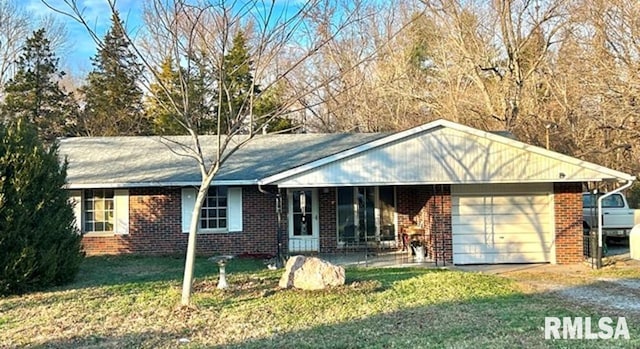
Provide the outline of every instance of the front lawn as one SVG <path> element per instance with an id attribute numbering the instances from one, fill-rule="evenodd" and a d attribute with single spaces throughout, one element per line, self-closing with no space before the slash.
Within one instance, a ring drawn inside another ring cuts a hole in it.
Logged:
<path id="1" fill-rule="evenodd" d="M 217 267 L 203 258 L 198 260 L 193 307 L 179 307 L 183 260 L 178 258 L 126 257 L 95 257 L 86 259 L 75 283 L 59 289 L 0 299 L 0 347 L 86 348 L 191 348 L 214 347 L 271 348 L 565 348 L 631 348 L 640 346 L 640 320 L 636 314 L 624 314 L 572 304 L 549 295 L 524 293 L 515 281 L 495 276 L 446 270 L 413 269 L 347 269 L 347 285 L 336 289 L 312 292 L 277 289 L 277 283 L 282 270 L 268 271 L 260 260 L 233 260 L 228 267 L 229 291 L 216 290 Z M 632 341 L 575 340 L 544 341 L 544 316 L 590 316 L 594 318 L 626 316 Z"/>

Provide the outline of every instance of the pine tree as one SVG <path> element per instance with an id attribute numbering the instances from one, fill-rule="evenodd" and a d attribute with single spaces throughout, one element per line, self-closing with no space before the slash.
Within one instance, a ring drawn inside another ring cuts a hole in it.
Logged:
<path id="1" fill-rule="evenodd" d="M 218 73 L 220 80 L 218 93 L 221 95 L 215 99 L 219 101 L 220 127 L 221 132 L 227 133 L 230 128 L 238 123 L 243 121 L 244 117 L 250 113 L 250 103 L 251 93 L 255 96 L 259 94 L 260 90 L 258 86 L 254 84 L 252 72 L 253 68 L 253 62 L 250 58 L 248 46 L 243 32 L 239 31 L 234 37 L 232 42 L 232 46 L 228 53 L 223 57 L 222 70 Z"/>
<path id="2" fill-rule="evenodd" d="M 22 118 L 17 118 L 6 125 L 0 124 L 0 205 L 0 295 L 19 293 L 65 283 L 71 281 L 76 275 L 83 257 L 80 244 L 81 236 L 76 228 L 74 215 L 67 191 L 63 189 L 66 179 L 66 164 L 60 164 L 56 143 L 46 147 L 40 140 L 34 127 Z"/>
<path id="3" fill-rule="evenodd" d="M 146 112 L 153 124 L 153 130 L 155 134 L 166 135 L 174 135 L 187 134 L 187 130 L 179 122 L 186 123 L 187 121 L 201 133 L 209 133 L 211 129 L 211 123 L 204 127 L 207 114 L 207 107 L 205 101 L 205 90 L 203 86 L 203 81 L 198 74 L 187 72 L 184 68 L 175 69 L 172 58 L 168 57 L 163 60 L 158 72 L 158 83 L 150 85 L 149 101 Z M 188 101 L 188 108 L 184 107 Z"/>
<path id="4" fill-rule="evenodd" d="M 283 107 L 282 103 L 284 87 L 280 84 L 275 84 L 267 90 L 262 92 L 261 94 L 254 103 L 255 129 L 270 133 L 289 133 L 296 129 L 298 125 L 295 121 L 284 116 L 274 116 L 274 114 L 282 114 Z"/>
<path id="5" fill-rule="evenodd" d="M 81 90 L 84 95 L 85 107 L 82 115 L 83 133 L 94 136 L 137 135 L 149 134 L 151 130 L 150 124 L 145 116 L 143 111 L 142 100 L 143 93 L 137 84 L 142 75 L 142 67 L 130 49 L 130 44 L 123 30 L 124 26 L 116 11 L 112 16 L 112 25 L 96 55 L 92 60 L 93 69 L 87 77 L 87 84 Z"/>
<path id="6" fill-rule="evenodd" d="M 17 62 L 17 71 L 14 77 L 7 84 L 5 90 L 6 94 L 4 103 L 1 107 L 1 111 L 5 120 L 24 118 L 35 126 L 41 138 L 48 142 L 52 141 L 57 137 L 70 134 L 77 118 L 77 106 L 69 94 L 65 92 L 58 83 L 64 74 L 58 67 L 58 61 L 50 47 L 50 42 L 47 38 L 45 29 L 40 29 L 32 33 L 31 37 L 27 38 L 26 43 Z"/>
<path id="7" fill-rule="evenodd" d="M 253 73 L 254 69 L 247 42 L 244 32 L 240 31 L 233 37 L 231 50 L 224 56 L 222 70 L 219 74 L 220 80 L 218 93 L 221 94 L 215 99 L 219 101 L 218 107 L 221 118 L 221 132 L 228 133 L 233 126 L 240 126 L 247 122 L 246 116 L 253 114 L 254 127 L 261 128 L 265 127 L 266 131 L 278 131 L 289 128 L 294 125 L 291 121 L 282 117 L 271 120 L 271 114 L 281 107 L 279 91 L 262 91 L 259 84 L 255 83 Z"/>

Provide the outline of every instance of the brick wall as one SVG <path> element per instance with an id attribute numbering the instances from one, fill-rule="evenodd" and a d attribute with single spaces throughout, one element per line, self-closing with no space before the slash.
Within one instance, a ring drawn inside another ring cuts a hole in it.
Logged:
<path id="1" fill-rule="evenodd" d="M 583 241 L 582 218 L 582 187 L 581 183 L 554 183 L 555 234 L 556 252 L 556 262 L 559 264 L 577 263 L 583 261 Z"/>
<path id="2" fill-rule="evenodd" d="M 337 214 L 336 210 L 337 190 L 336 188 L 318 188 L 319 198 L 319 222 L 320 230 L 319 234 L 320 242 L 320 253 L 326 253 L 335 252 L 337 248 Z"/>
<path id="3" fill-rule="evenodd" d="M 129 191 L 130 218 L 130 234 L 102 237 L 83 237 L 83 247 L 88 254 L 113 254 L 126 253 L 149 254 L 183 254 L 186 250 L 188 235 L 181 232 L 181 188 L 134 188 Z M 243 232 L 198 234 L 197 250 L 199 254 L 275 254 L 277 250 L 275 199 L 258 191 L 256 187 L 243 187 Z M 398 225 L 421 224 L 426 230 L 427 253 L 433 258 L 452 264 L 451 204 L 450 185 L 437 186 L 397 186 L 396 191 Z M 573 263 L 582 261 L 582 208 L 580 183 L 559 183 L 554 185 L 555 199 L 556 254 L 557 264 Z M 324 253 L 337 250 L 336 214 L 336 188 L 326 190 L 319 188 L 320 251 Z M 288 236 L 285 199 L 283 203 L 282 228 L 283 245 L 286 249 Z"/>
<path id="4" fill-rule="evenodd" d="M 188 234 L 182 233 L 181 214 L 181 188 L 134 188 L 129 190 L 129 234 L 103 237 L 84 236 L 83 246 L 87 254 L 118 254 L 125 253 L 148 254 L 183 254 L 186 250 Z M 277 242 L 276 227 L 275 199 L 258 191 L 256 187 L 243 187 L 243 231 L 230 233 L 202 233 L 197 236 L 197 253 L 202 255 L 221 254 L 275 254 Z"/>
<path id="5" fill-rule="evenodd" d="M 444 261 L 447 263 L 453 263 L 452 242 L 451 188 L 450 185 L 437 185 L 433 187 L 433 192 L 430 196 L 428 202 L 429 231 L 430 235 L 429 237 L 430 243 L 429 248 L 429 252 L 433 259 L 439 262 Z"/>
<path id="6" fill-rule="evenodd" d="M 427 253 L 430 258 L 441 262 L 452 263 L 452 233 L 451 210 L 451 192 L 450 185 L 430 185 L 428 186 L 399 186 L 396 190 L 398 218 L 398 223 L 400 226 L 407 225 L 418 225 L 424 227 Z"/>

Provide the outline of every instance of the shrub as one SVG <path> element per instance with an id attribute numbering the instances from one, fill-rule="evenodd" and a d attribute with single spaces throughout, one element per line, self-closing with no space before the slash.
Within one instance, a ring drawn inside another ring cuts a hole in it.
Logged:
<path id="1" fill-rule="evenodd" d="M 66 164 L 61 164 L 58 158 L 56 143 L 47 147 L 40 141 L 34 127 L 19 119 L 0 126 L 0 295 L 19 293 L 65 283 L 74 279 L 83 257 L 80 243 L 81 237 L 76 228 L 74 215 L 67 191 L 63 189 L 66 179 Z"/>
<path id="2" fill-rule="evenodd" d="M 636 209 L 640 209 L 640 183 L 636 182 L 631 187 L 627 193 L 628 205 L 629 203 L 630 208 Z"/>

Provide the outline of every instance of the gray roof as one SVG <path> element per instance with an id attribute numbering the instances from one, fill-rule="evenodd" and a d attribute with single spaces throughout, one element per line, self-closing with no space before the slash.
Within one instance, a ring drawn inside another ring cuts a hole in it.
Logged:
<path id="1" fill-rule="evenodd" d="M 60 140 L 60 156 L 68 160 L 67 180 L 69 188 L 114 187 L 198 185 L 201 179 L 195 159 L 182 155 L 186 152 L 177 144 L 191 144 L 191 138 L 187 136 L 165 138 L 151 136 L 149 137 L 83 137 L 65 138 Z M 240 147 L 223 165 L 213 181 L 218 184 L 252 184 L 263 178 L 274 175 L 358 146 L 388 135 L 382 133 L 350 134 L 286 134 L 258 135 Z M 199 136 L 205 155 L 209 158 L 214 157 L 217 147 L 217 136 Z M 244 135 L 233 139 L 231 143 L 242 140 Z"/>

